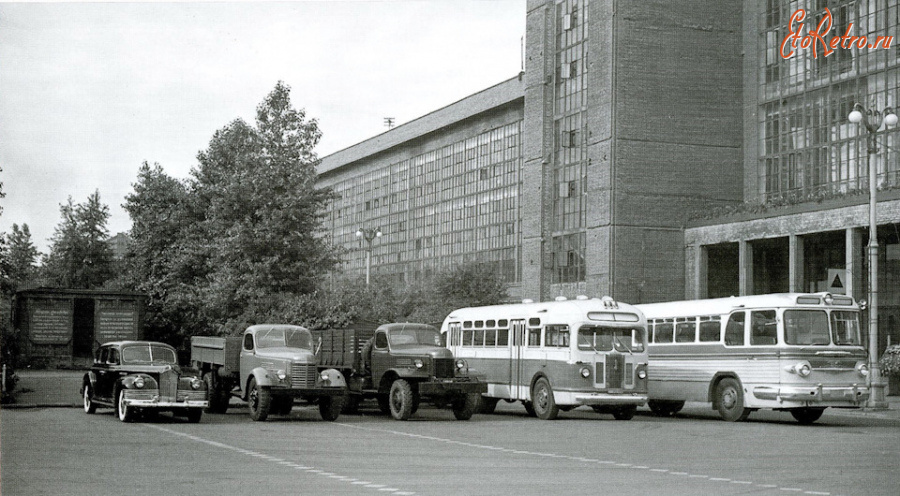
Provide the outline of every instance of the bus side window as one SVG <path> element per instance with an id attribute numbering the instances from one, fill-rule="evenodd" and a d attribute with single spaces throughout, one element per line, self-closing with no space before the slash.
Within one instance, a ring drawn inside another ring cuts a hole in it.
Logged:
<path id="1" fill-rule="evenodd" d="M 509 329 L 497 329 L 497 346 L 507 346 L 509 342 Z"/>
<path id="2" fill-rule="evenodd" d="M 768 310 L 764 311 L 751 311 L 752 319 L 750 342 L 751 345 L 773 345 L 777 343 L 777 335 L 776 312 L 773 310 Z"/>
<path id="3" fill-rule="evenodd" d="M 527 345 L 530 347 L 535 347 L 540 346 L 541 332 L 541 328 L 528 328 L 528 341 Z"/>
<path id="4" fill-rule="evenodd" d="M 654 327 L 653 340 L 654 343 L 672 343 L 674 334 L 673 325 L 671 322 L 661 322 L 657 321 Z"/>
<path id="5" fill-rule="evenodd" d="M 700 321 L 699 340 L 702 342 L 718 342 L 721 338 L 721 322 L 718 320 L 713 320 L 709 321 Z"/>
<path id="6" fill-rule="evenodd" d="M 675 342 L 694 342 L 696 339 L 696 322 L 692 319 L 676 323 L 675 334 Z"/>
<path id="7" fill-rule="evenodd" d="M 731 346 L 739 346 L 744 344 L 744 330 L 745 316 L 744 312 L 736 312 L 731 315 L 726 325 L 725 336 L 725 344 Z"/>
<path id="8" fill-rule="evenodd" d="M 569 347 L 569 330 L 567 325 L 548 325 L 546 328 L 546 336 L 545 338 L 546 342 L 545 346 L 552 347 Z"/>

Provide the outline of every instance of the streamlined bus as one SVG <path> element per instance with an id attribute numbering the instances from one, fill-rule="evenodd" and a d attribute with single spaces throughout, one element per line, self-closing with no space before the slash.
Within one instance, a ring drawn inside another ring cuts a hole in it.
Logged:
<path id="1" fill-rule="evenodd" d="M 560 410 L 567 411 L 582 405 L 590 406 L 599 413 L 610 413 L 618 420 L 632 419 L 636 409 L 647 402 L 647 335 L 645 318 L 634 306 L 617 302 L 608 297 L 591 299 L 581 296 L 574 300 L 562 298 L 549 302 L 533 302 L 457 309 L 447 317 L 442 326 L 445 341 L 457 359 L 465 359 L 472 372 L 488 382 L 488 390 L 482 397 L 482 413 L 491 413 L 501 399 L 510 402 L 521 401 L 529 415 L 548 420 L 556 418 Z"/>
<path id="2" fill-rule="evenodd" d="M 637 305 L 646 316 L 650 335 L 649 354 L 649 406 L 654 413 L 667 416 L 677 414 L 687 401 L 710 402 L 725 421 L 743 421 L 753 411 L 761 409 L 788 411 L 800 423 L 809 424 L 819 419 L 826 408 L 859 408 L 869 397 L 867 355 L 860 332 L 860 307 L 851 297 L 826 293 L 803 294 L 786 293 Z"/>

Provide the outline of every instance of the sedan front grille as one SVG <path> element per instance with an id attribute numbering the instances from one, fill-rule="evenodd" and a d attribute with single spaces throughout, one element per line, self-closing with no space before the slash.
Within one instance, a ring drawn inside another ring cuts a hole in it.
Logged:
<path id="1" fill-rule="evenodd" d="M 159 393 L 161 401 L 172 401 L 177 397 L 177 393 L 179 378 L 178 373 L 171 369 L 169 369 L 160 373 L 159 380 Z"/>

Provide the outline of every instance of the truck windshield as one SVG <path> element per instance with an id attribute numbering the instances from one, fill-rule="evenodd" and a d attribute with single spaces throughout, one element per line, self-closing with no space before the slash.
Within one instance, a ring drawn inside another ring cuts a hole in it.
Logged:
<path id="1" fill-rule="evenodd" d="M 440 335 L 436 329 L 420 328 L 390 330 L 388 334 L 391 346 L 404 345 L 426 345 L 441 346 L 441 340 Z"/>
<path id="2" fill-rule="evenodd" d="M 153 345 L 135 345 L 126 347 L 122 351 L 122 357 L 123 363 L 130 364 L 167 364 L 174 365 L 176 362 L 176 357 L 174 351 L 166 347 Z"/>
<path id="3" fill-rule="evenodd" d="M 642 352 L 644 348 L 641 329 L 635 328 L 616 328 L 590 325 L 581 327 L 578 332 L 578 346 L 580 350 L 605 352 L 615 350 L 621 352 Z"/>
<path id="4" fill-rule="evenodd" d="M 257 332 L 257 348 L 283 347 L 312 349 L 311 341 L 312 343 L 311 334 L 306 329 L 283 329 L 278 328 L 265 330 Z"/>

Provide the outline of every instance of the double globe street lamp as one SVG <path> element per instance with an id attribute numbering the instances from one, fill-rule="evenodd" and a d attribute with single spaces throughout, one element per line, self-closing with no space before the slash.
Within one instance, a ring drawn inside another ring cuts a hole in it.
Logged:
<path id="1" fill-rule="evenodd" d="M 863 125 L 866 130 L 867 144 L 867 165 L 869 177 L 869 236 L 868 245 L 869 267 L 869 348 L 868 352 L 869 368 L 869 388 L 870 394 L 867 406 L 874 408 L 887 408 L 878 358 L 878 255 L 877 226 L 877 171 L 871 158 L 878 150 L 876 136 L 883 123 L 886 128 L 897 124 L 898 117 L 890 106 L 881 111 L 868 109 L 856 102 L 848 117 L 850 122 Z"/>
<path id="2" fill-rule="evenodd" d="M 375 228 L 367 229 L 361 228 L 356 231 L 356 236 L 363 239 L 367 242 L 366 255 L 366 285 L 368 286 L 370 282 L 370 274 L 371 260 L 372 244 L 375 239 L 382 236 L 382 233 L 379 228 Z"/>

